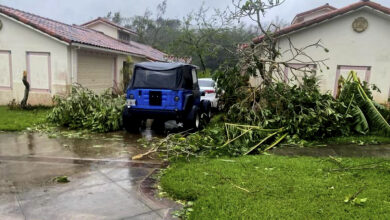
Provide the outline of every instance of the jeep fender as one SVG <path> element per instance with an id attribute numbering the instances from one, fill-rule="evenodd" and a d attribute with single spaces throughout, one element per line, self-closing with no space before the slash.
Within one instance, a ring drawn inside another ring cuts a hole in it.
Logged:
<path id="1" fill-rule="evenodd" d="M 201 103 L 200 107 L 201 106 L 202 113 L 207 113 L 211 107 L 211 102 L 208 100 L 202 100 Z"/>
<path id="2" fill-rule="evenodd" d="M 195 116 L 195 114 L 199 111 L 199 107 L 197 106 L 193 106 L 191 110 L 187 115 L 186 117 L 186 121 L 190 121 L 194 120 Z"/>
<path id="3" fill-rule="evenodd" d="M 186 94 L 184 98 L 184 102 L 183 109 L 185 112 L 188 112 L 192 110 L 191 107 L 193 104 L 194 97 L 193 94 Z"/>

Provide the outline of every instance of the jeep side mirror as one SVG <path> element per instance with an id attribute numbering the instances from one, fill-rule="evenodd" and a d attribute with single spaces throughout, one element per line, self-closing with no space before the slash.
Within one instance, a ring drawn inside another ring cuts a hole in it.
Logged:
<path id="1" fill-rule="evenodd" d="M 202 91 L 201 94 L 201 96 L 205 96 L 206 95 L 205 91 Z"/>

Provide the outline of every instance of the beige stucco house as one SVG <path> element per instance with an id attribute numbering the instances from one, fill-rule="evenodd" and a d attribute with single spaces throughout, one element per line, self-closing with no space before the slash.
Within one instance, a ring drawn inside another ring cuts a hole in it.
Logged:
<path id="1" fill-rule="evenodd" d="M 329 69 L 324 67 L 320 73 L 319 67 L 313 64 L 309 59 L 302 60 L 311 68 L 317 71 L 320 81 L 321 90 L 324 92 L 330 92 L 335 95 L 338 89 L 337 84 L 340 76 L 346 76 L 350 70 L 354 70 L 358 72 L 358 76 L 363 80 L 376 85 L 380 88 L 381 93 L 374 92 L 374 97 L 378 102 L 383 103 L 387 102 L 390 94 L 390 9 L 374 2 L 366 1 L 361 1 L 343 8 L 337 9 L 327 4 L 318 8 L 297 15 L 294 19 L 291 25 L 282 29 L 276 33 L 279 38 L 279 46 L 283 52 L 289 48 L 289 38 L 296 48 L 302 48 L 310 44 L 315 43 L 320 40 L 323 45 L 330 50 L 327 54 L 322 48 L 312 48 L 305 52 L 315 60 L 329 59 L 325 61 Z M 286 78 L 291 77 L 290 69 L 286 68 L 285 73 Z M 287 53 L 283 56 L 283 60 L 289 60 L 291 56 Z M 252 40 L 256 43 L 262 41 L 262 36 Z M 300 63 L 291 63 L 291 66 L 299 67 Z"/>
<path id="2" fill-rule="evenodd" d="M 149 46 L 132 41 L 136 33 L 128 29 L 101 18 L 94 20 L 83 25 L 70 25 L 66 24 L 26 12 L 0 5 L 0 105 L 4 105 L 14 99 L 18 102 L 23 98 L 24 88 L 22 81 L 23 71 L 27 71 L 31 89 L 29 100 L 29 104 L 51 104 L 53 95 L 58 94 L 65 94 L 70 91 L 72 83 L 79 83 L 97 92 L 101 92 L 109 88 L 121 85 L 123 78 L 121 71 L 129 55 L 135 63 L 143 61 L 163 61 L 165 54 Z"/>

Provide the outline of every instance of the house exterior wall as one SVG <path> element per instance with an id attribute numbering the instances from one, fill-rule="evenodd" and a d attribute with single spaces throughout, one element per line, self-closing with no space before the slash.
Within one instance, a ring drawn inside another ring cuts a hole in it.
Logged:
<path id="1" fill-rule="evenodd" d="M 57 94 L 69 94 L 72 84 L 80 82 L 80 63 L 80 53 L 87 51 L 91 57 L 101 57 L 102 54 L 110 60 L 110 70 L 107 74 L 107 80 L 103 82 L 100 91 L 116 86 L 121 86 L 123 79 L 122 71 L 123 63 L 127 59 L 127 55 L 110 51 L 105 52 L 104 49 L 96 48 L 85 49 L 76 45 L 70 45 L 54 38 L 5 15 L 0 14 L 0 19 L 3 25 L 0 31 L 0 105 L 5 105 L 14 99 L 19 104 L 23 98 L 25 88 L 22 82 L 23 71 L 28 71 L 28 79 L 31 85 L 28 104 L 35 105 L 41 104 L 46 105 L 51 105 L 53 96 Z M 96 59 L 89 64 L 90 79 L 94 79 L 94 74 L 98 73 L 102 69 L 99 65 L 103 63 Z M 134 63 L 148 61 L 145 57 L 131 56 Z M 117 30 L 108 28 L 115 31 L 117 35 Z"/>
<path id="2" fill-rule="evenodd" d="M 316 42 L 320 40 L 325 47 L 329 49 L 329 53 L 327 53 L 321 48 L 312 48 L 305 52 L 316 60 L 330 59 L 324 63 L 328 64 L 329 70 L 324 67 L 318 67 L 317 75 L 319 75 L 321 91 L 326 92 L 335 93 L 335 85 L 337 81 L 336 75 L 346 75 L 351 70 L 357 70 L 362 80 L 366 79 L 379 87 L 382 93 L 375 92 L 373 93 L 375 100 L 381 103 L 387 102 L 389 95 L 390 83 L 390 44 L 388 44 L 390 33 L 390 17 L 368 8 L 364 8 L 354 12 L 306 29 L 289 34 L 289 36 L 295 47 L 300 48 Z M 362 33 L 358 33 L 353 30 L 352 25 L 353 21 L 359 17 L 365 17 L 368 21 L 369 25 L 367 30 Z M 286 37 L 285 37 L 280 40 L 280 45 L 282 53 L 290 47 Z M 288 54 L 282 60 L 289 60 Z M 323 74 L 318 70 L 322 68 Z M 306 62 L 311 62 L 307 59 Z"/>
<path id="3" fill-rule="evenodd" d="M 122 71 L 123 67 L 123 63 L 127 60 L 127 56 L 125 55 L 120 55 L 117 57 L 117 61 L 116 63 L 117 67 L 116 82 L 117 87 L 119 90 L 123 90 L 124 89 L 123 80 L 123 73 Z M 141 57 L 131 56 L 132 62 L 133 60 L 133 66 L 132 64 L 131 69 L 133 69 L 134 65 L 134 64 L 148 61 L 147 59 Z M 131 76 L 130 77 L 131 79 Z"/>
<path id="4" fill-rule="evenodd" d="M 31 90 L 28 102 L 30 104 L 51 104 L 52 95 L 58 93 L 63 93 L 67 91 L 67 87 L 70 83 L 69 78 L 68 46 L 64 43 L 56 40 L 18 22 L 4 15 L 0 14 L 0 19 L 3 23 L 3 27 L 0 31 L 0 60 L 1 79 L 6 82 L 10 80 L 12 84 L 7 88 L 0 88 L 0 105 L 4 105 L 9 103 L 14 98 L 18 103 L 22 100 L 24 92 L 24 86 L 22 82 L 23 71 L 27 71 L 30 66 L 29 78 L 33 83 L 37 83 L 38 87 L 44 88 L 44 84 L 51 82 L 50 89 L 38 90 Z M 11 70 L 10 78 L 2 76 L 7 73 L 8 69 L 4 66 L 7 51 L 10 55 L 9 66 Z M 42 53 L 49 56 L 49 60 L 40 56 L 33 56 Z M 51 77 L 48 79 L 39 79 L 42 74 Z M 45 61 L 45 70 L 41 65 Z M 35 75 L 30 75 L 35 72 Z M 28 54 L 33 55 L 29 57 Z"/>
<path id="5" fill-rule="evenodd" d="M 88 29 L 89 28 L 102 32 L 107 35 L 113 38 L 118 39 L 119 39 L 118 32 L 119 31 L 115 28 L 107 24 L 100 22 L 95 23 L 90 25 L 88 25 Z"/>

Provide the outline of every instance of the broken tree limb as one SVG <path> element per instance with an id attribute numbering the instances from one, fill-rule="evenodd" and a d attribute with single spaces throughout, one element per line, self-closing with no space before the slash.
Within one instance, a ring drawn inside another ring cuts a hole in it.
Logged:
<path id="1" fill-rule="evenodd" d="M 265 138 L 262 140 L 248 151 L 243 155 L 247 155 L 252 152 L 262 144 L 270 138 L 279 133 L 280 131 L 273 133 L 269 135 Z"/>
<path id="2" fill-rule="evenodd" d="M 277 140 L 271 145 L 262 151 L 265 152 L 271 149 L 281 142 L 283 139 L 287 137 L 288 133 L 285 134 Z"/>

